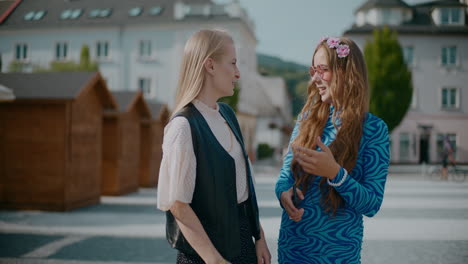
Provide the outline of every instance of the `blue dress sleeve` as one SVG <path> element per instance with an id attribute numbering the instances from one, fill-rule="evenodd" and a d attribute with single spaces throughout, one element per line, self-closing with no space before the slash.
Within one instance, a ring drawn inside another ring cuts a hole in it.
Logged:
<path id="1" fill-rule="evenodd" d="M 334 187 L 340 194 L 349 206 L 364 215 L 370 217 L 374 216 L 379 210 L 383 200 L 384 191 L 388 170 L 390 157 L 389 150 L 389 137 L 387 125 L 379 118 L 373 116 L 367 120 L 363 134 L 364 139 L 363 146 L 360 150 L 363 155 L 363 166 L 360 168 L 356 166 L 355 170 L 359 170 L 353 173 L 363 174 L 359 182 L 349 175 L 340 186 Z M 336 183 L 341 181 L 345 173 L 342 167 L 337 176 L 330 182 Z"/>
<path id="2" fill-rule="evenodd" d="M 298 119 L 296 123 L 289 141 L 288 151 L 283 160 L 283 165 L 280 171 L 280 174 L 276 183 L 275 190 L 276 195 L 278 199 L 280 199 L 281 193 L 285 191 L 286 191 L 292 187 L 294 183 L 294 179 L 293 179 L 290 167 L 293 157 L 293 155 L 291 147 L 291 143 L 295 138 L 297 136 L 300 124 L 300 120 Z"/>

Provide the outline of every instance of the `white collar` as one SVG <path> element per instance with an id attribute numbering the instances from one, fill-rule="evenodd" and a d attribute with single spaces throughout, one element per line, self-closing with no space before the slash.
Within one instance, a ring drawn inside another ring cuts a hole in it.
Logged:
<path id="1" fill-rule="evenodd" d="M 214 109 L 201 101 L 197 99 L 194 99 L 192 102 L 198 110 L 204 114 L 209 116 L 212 117 L 217 117 L 220 115 L 219 110 L 219 106 L 216 102 L 216 108 Z"/>

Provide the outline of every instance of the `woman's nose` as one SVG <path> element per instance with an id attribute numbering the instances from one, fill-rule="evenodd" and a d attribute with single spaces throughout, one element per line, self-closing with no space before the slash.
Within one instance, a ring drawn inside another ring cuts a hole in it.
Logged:
<path id="1" fill-rule="evenodd" d="M 311 78 L 312 82 L 317 82 L 321 80 L 321 78 L 318 72 L 316 72 Z"/>

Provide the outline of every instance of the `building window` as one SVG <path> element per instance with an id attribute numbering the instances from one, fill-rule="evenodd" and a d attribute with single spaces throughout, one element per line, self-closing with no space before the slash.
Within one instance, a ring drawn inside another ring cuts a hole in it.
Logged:
<path id="1" fill-rule="evenodd" d="M 412 66 L 414 63 L 414 47 L 410 46 L 408 46 L 403 48 L 403 54 L 405 63 L 409 66 Z"/>
<path id="2" fill-rule="evenodd" d="M 448 88 L 444 87 L 446 88 L 442 88 L 441 93 L 441 107 L 444 109 L 457 109 L 458 107 L 458 89 L 456 88 Z"/>
<path id="3" fill-rule="evenodd" d="M 382 20 L 383 24 L 390 24 L 391 16 L 391 10 L 389 9 L 383 9 L 382 12 Z"/>
<path id="4" fill-rule="evenodd" d="M 151 94 L 151 82 L 150 78 L 139 78 L 138 83 L 139 90 L 142 92 L 145 97 L 149 97 Z"/>
<path id="5" fill-rule="evenodd" d="M 130 17 L 131 16 L 134 17 L 139 16 L 142 12 L 142 8 L 140 7 L 133 7 L 135 8 L 131 8 L 128 13 Z"/>
<path id="6" fill-rule="evenodd" d="M 64 42 L 58 42 L 60 43 L 56 43 L 55 52 L 56 61 L 57 60 L 64 60 L 67 58 L 68 52 L 68 44 Z"/>
<path id="7" fill-rule="evenodd" d="M 151 41 L 147 40 L 144 40 L 140 41 L 139 49 L 139 53 L 140 57 L 151 57 L 152 52 L 152 48 Z"/>
<path id="8" fill-rule="evenodd" d="M 101 42 L 97 42 L 96 47 L 96 55 L 97 59 L 105 59 L 109 57 L 109 44 L 107 41 L 103 41 Z"/>
<path id="9" fill-rule="evenodd" d="M 40 10 L 38 11 L 31 11 L 25 14 L 24 19 L 24 20 L 29 21 L 36 21 L 41 19 L 46 15 L 46 11 L 44 10 Z"/>
<path id="10" fill-rule="evenodd" d="M 407 161 L 409 160 L 410 144 L 410 137 L 408 133 L 400 133 L 399 138 L 399 157 L 400 161 Z"/>
<path id="11" fill-rule="evenodd" d="M 153 7 L 149 10 L 149 14 L 152 16 L 157 16 L 161 14 L 163 10 L 163 8 L 159 6 L 155 6 Z"/>
<path id="12" fill-rule="evenodd" d="M 19 44 L 16 44 L 15 47 L 15 59 L 18 60 L 27 60 L 28 58 L 28 45 L 23 43 Z"/>
<path id="13" fill-rule="evenodd" d="M 76 19 L 80 17 L 82 13 L 82 9 L 66 9 L 61 13 L 60 18 L 64 20 L 69 19 Z"/>
<path id="14" fill-rule="evenodd" d="M 452 66 L 456 65 L 457 61 L 457 47 L 455 46 L 451 46 L 447 47 L 442 47 L 441 53 L 441 61 L 443 66 Z"/>
<path id="15" fill-rule="evenodd" d="M 457 144 L 456 139 L 457 137 L 455 133 L 439 133 L 441 134 L 437 134 L 436 144 L 437 152 L 437 156 L 439 161 L 442 160 L 443 152 L 444 152 L 444 148 L 447 148 L 447 146 L 444 147 L 444 141 L 445 137 L 447 137 L 449 146 L 452 150 L 453 152 L 452 154 L 454 159 L 456 159 L 457 149 L 456 150 Z"/>
<path id="16" fill-rule="evenodd" d="M 456 24 L 460 24 L 461 22 L 461 18 L 460 14 L 462 10 L 463 9 L 455 8 L 442 8 L 441 11 L 441 24 L 445 25 Z"/>
<path id="17" fill-rule="evenodd" d="M 112 9 L 110 8 L 105 8 L 101 9 L 93 9 L 88 13 L 88 17 L 93 18 L 104 18 L 109 17 L 112 13 Z"/>

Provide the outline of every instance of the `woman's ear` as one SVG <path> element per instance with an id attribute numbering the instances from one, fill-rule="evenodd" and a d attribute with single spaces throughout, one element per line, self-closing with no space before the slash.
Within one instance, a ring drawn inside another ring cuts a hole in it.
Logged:
<path id="1" fill-rule="evenodd" d="M 212 58 L 209 58 L 205 61 L 204 66 L 204 67 L 207 73 L 212 74 L 214 74 L 214 62 Z"/>

